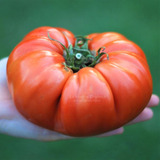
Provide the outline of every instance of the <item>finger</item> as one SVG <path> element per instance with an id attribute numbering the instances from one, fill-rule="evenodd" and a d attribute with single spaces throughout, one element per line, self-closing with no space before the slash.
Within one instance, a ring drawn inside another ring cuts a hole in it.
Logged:
<path id="1" fill-rule="evenodd" d="M 116 129 L 112 131 L 107 132 L 96 136 L 97 137 L 104 137 L 116 135 L 122 134 L 124 132 L 124 128 L 122 127 L 117 129 Z"/>
<path id="2" fill-rule="evenodd" d="M 139 115 L 134 119 L 128 123 L 126 124 L 129 125 L 134 124 L 140 122 L 148 120 L 152 118 L 153 116 L 153 111 L 149 108 L 145 108 L 140 115 Z"/>
<path id="3" fill-rule="evenodd" d="M 42 133 L 44 134 L 39 134 L 37 137 L 37 135 L 34 137 L 32 138 L 37 140 L 40 141 L 54 141 L 61 140 L 72 139 L 76 137 L 73 137 L 61 134 L 57 132 L 52 131 L 45 129 L 41 128 L 43 129 Z"/>
<path id="4" fill-rule="evenodd" d="M 151 107 L 156 106 L 159 104 L 159 97 L 157 95 L 153 94 L 151 97 L 151 98 L 147 106 L 147 107 Z"/>

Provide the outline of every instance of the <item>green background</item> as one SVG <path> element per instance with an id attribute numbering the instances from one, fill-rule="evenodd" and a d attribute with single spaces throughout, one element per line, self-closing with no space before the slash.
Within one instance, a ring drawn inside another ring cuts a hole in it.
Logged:
<path id="1" fill-rule="evenodd" d="M 138 44 L 143 49 L 146 54 L 153 78 L 153 92 L 160 95 L 160 73 L 159 69 L 160 57 L 160 27 L 159 23 L 160 15 L 160 0 L 77 0 L 38 0 L 0 0 L 0 58 L 8 56 L 16 44 L 20 42 L 24 35 L 35 28 L 42 26 L 50 26 L 63 27 L 70 30 L 77 35 L 86 35 L 93 32 L 113 31 L 122 33 L 131 40 Z M 154 116 L 152 120 L 134 125 L 125 127 L 125 130 L 124 134 L 110 137 L 100 138 L 87 138 L 50 142 L 42 142 L 12 137 L 5 135 L 0 135 L 0 159 L 3 160 L 52 160 L 126 160 L 156 160 L 160 159 L 160 115 L 159 106 L 154 109 Z"/>

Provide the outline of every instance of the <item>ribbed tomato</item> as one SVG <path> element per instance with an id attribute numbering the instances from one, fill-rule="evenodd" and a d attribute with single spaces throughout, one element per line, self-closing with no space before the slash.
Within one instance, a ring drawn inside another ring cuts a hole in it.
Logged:
<path id="1" fill-rule="evenodd" d="M 62 28 L 44 27 L 40 27 L 27 34 L 24 38 L 14 49 L 10 55 L 7 66 L 8 85 L 15 104 L 20 113 L 28 120 L 42 127 L 68 135 L 75 136 L 89 136 L 98 134 L 112 130 L 122 126 L 137 116 L 144 108 L 147 104 L 152 94 L 152 80 L 151 76 L 145 55 L 141 48 L 133 42 L 128 40 L 126 37 L 118 33 L 113 32 L 95 33 L 91 34 L 86 37 L 79 36 L 75 37 L 74 34 L 67 30 Z"/>

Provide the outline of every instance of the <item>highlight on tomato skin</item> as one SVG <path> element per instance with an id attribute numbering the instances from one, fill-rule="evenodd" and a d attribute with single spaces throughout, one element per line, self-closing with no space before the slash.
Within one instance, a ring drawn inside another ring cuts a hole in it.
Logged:
<path id="1" fill-rule="evenodd" d="M 152 93 L 152 79 L 145 54 L 139 46 L 121 34 L 116 32 L 92 33 L 86 36 L 76 36 L 69 30 L 59 27 L 55 27 L 43 26 L 35 29 L 26 35 L 18 45 L 14 48 L 9 57 L 7 65 L 7 75 L 8 87 L 18 111 L 28 120 L 42 127 L 64 134 L 77 137 L 92 136 L 113 130 L 122 126 L 130 121 L 140 114 L 149 101 Z"/>

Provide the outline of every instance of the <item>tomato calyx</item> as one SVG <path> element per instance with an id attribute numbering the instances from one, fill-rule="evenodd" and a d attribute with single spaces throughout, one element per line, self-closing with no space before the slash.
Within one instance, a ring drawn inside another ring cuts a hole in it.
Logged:
<path id="1" fill-rule="evenodd" d="M 99 48 L 97 52 L 99 54 L 96 54 L 96 51 L 90 51 L 88 47 L 88 41 L 91 40 L 86 38 L 86 37 L 81 36 L 77 36 L 75 37 L 76 39 L 74 47 L 72 45 L 67 38 L 66 36 L 66 38 L 68 41 L 69 46 L 68 48 L 60 42 L 56 40 L 51 38 L 48 32 L 48 38 L 51 40 L 55 41 L 59 43 L 63 46 L 64 50 L 64 54 L 65 62 L 62 64 L 65 66 L 66 72 L 68 69 L 66 68 L 70 68 L 74 71 L 72 72 L 76 72 L 78 71 L 82 68 L 87 67 L 94 67 L 100 60 L 103 55 L 106 54 L 108 60 L 109 58 L 109 57 L 107 53 L 103 52 L 105 48 L 106 47 L 103 47 Z"/>

